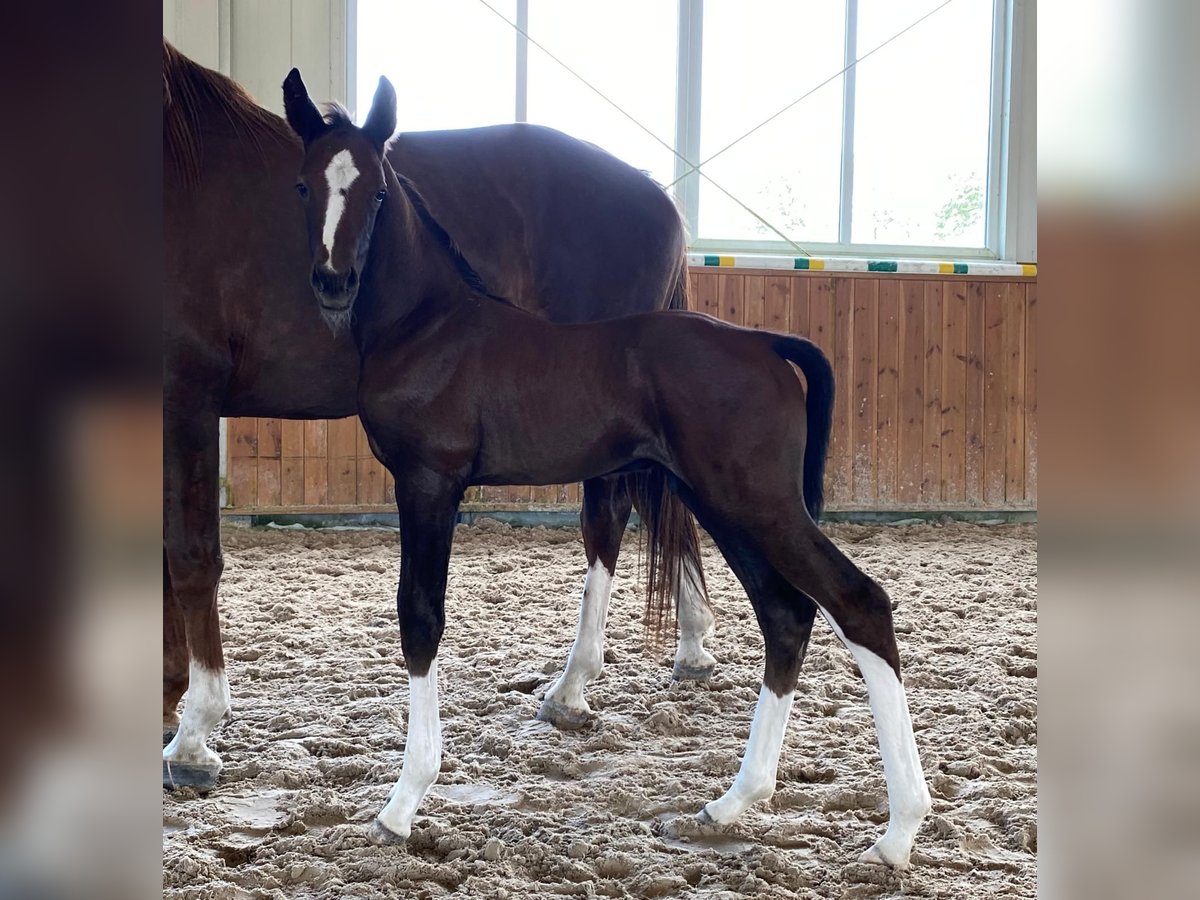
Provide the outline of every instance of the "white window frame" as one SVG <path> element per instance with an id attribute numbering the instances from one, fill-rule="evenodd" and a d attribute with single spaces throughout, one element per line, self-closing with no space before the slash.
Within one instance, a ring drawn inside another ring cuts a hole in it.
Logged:
<path id="1" fill-rule="evenodd" d="M 1037 0 L 993 0 L 993 39 L 991 69 L 987 188 L 985 196 L 985 247 L 977 248 L 946 245 L 896 245 L 852 242 L 853 157 L 856 89 L 855 62 L 859 51 L 856 40 L 859 0 L 846 0 L 842 131 L 838 243 L 797 241 L 808 253 L 818 257 L 841 256 L 884 258 L 999 259 L 1036 262 L 1036 111 L 1034 103 L 1036 64 L 1033 44 Z M 701 175 L 690 170 L 690 161 L 700 161 L 703 24 L 704 0 L 678 0 L 678 22 L 674 193 L 691 235 L 698 234 Z M 516 63 L 514 74 L 514 122 L 526 122 L 528 87 L 528 40 L 523 33 L 529 25 L 529 0 L 517 0 Z M 795 247 L 782 240 L 692 239 L 690 247 L 694 252 L 797 255 Z M 347 104 L 356 114 L 356 52 L 357 0 L 347 0 L 345 49 Z"/>

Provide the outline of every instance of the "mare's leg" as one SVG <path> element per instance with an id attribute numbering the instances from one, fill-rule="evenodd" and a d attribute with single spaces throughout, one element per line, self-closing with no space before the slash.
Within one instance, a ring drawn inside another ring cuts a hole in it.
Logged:
<path id="1" fill-rule="evenodd" d="M 185 626 L 182 610 L 171 590 L 169 568 L 164 545 L 163 571 L 164 581 L 163 610 L 163 742 L 165 746 L 174 736 L 179 726 L 178 705 L 188 685 L 188 655 Z"/>
<path id="2" fill-rule="evenodd" d="M 705 805 L 699 816 L 701 820 L 724 824 L 734 821 L 753 803 L 770 797 L 775 789 L 779 757 L 793 701 L 797 678 L 804 659 L 817 609 L 815 604 L 775 570 L 751 541 L 713 523 L 706 524 L 730 566 L 747 591 L 764 637 L 766 662 L 764 675 L 742 764 L 732 785 L 722 797 Z"/>
<path id="3" fill-rule="evenodd" d="M 584 696 L 584 688 L 602 671 L 604 630 L 620 543 L 630 515 L 632 503 L 625 478 L 609 478 L 585 480 L 581 520 L 588 569 L 584 582 L 577 636 L 570 652 L 564 672 L 547 693 L 537 714 L 538 718 L 562 729 L 579 729 L 589 721 L 592 714 Z"/>
<path id="4" fill-rule="evenodd" d="M 930 808 L 930 799 L 912 729 L 911 720 L 902 681 L 889 597 L 883 589 L 850 561 L 811 522 L 806 521 L 794 530 L 786 546 L 776 546 L 769 556 L 792 583 L 814 599 L 827 621 L 852 653 L 866 684 L 879 742 L 889 800 L 889 822 L 886 834 L 862 855 L 862 861 L 906 868 L 917 830 Z"/>
<path id="5" fill-rule="evenodd" d="M 444 628 L 444 604 L 448 568 L 456 516 L 462 493 L 461 488 L 427 472 L 413 474 L 400 472 L 396 475 L 397 495 L 401 527 L 401 566 L 397 608 L 405 665 L 409 675 L 410 702 L 402 772 L 390 798 L 369 829 L 368 837 L 376 844 L 402 843 L 409 837 L 415 813 L 441 767 L 441 729 L 438 700 L 437 651 Z"/>
<path id="6" fill-rule="evenodd" d="M 187 697 L 176 735 L 163 750 L 163 786 L 193 786 L 205 789 L 214 786 L 221 767 L 220 757 L 206 745 L 211 731 L 229 709 L 229 691 L 225 673 L 217 607 L 217 588 L 223 566 L 219 528 L 218 455 L 218 418 L 213 410 L 179 410 L 172 404 L 165 404 L 164 413 L 164 547 L 171 592 L 180 612 L 189 653 Z"/>

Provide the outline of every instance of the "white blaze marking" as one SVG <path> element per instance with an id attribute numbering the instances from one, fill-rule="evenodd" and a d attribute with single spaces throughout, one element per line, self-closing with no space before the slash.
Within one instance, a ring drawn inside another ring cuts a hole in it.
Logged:
<path id="1" fill-rule="evenodd" d="M 674 661 L 676 665 L 692 669 L 706 669 L 715 665 L 716 660 L 703 646 L 704 639 L 713 631 L 714 619 L 704 600 L 699 576 L 690 560 L 684 563 L 683 571 L 684 576 L 680 585 L 677 605 L 680 630 L 679 640 Z"/>
<path id="2" fill-rule="evenodd" d="M 179 727 L 173 739 L 163 750 L 163 759 L 169 763 L 194 764 L 219 767 L 221 763 L 219 756 L 206 745 L 207 739 L 213 729 L 230 707 L 229 689 L 225 671 L 209 669 L 192 658 L 190 665 L 189 684 Z"/>
<path id="3" fill-rule="evenodd" d="M 822 608 L 821 612 L 833 630 L 851 652 L 864 678 L 876 727 L 889 799 L 889 823 L 885 835 L 863 855 L 864 861 L 885 862 L 899 868 L 907 866 L 912 845 L 921 822 L 930 809 L 930 796 L 923 774 L 903 685 L 890 665 L 875 653 L 848 639 L 833 617 Z"/>
<path id="4" fill-rule="evenodd" d="M 589 569 L 585 577 L 577 636 L 570 652 L 564 673 L 546 695 L 547 699 L 551 699 L 572 709 L 591 712 L 583 693 L 586 684 L 599 675 L 603 665 L 603 644 L 607 612 L 614 579 L 598 558 Z"/>
<path id="5" fill-rule="evenodd" d="M 753 803 L 771 796 L 775 788 L 778 764 L 785 732 L 793 703 L 794 691 L 780 698 L 764 684 L 761 688 L 752 723 L 750 734 L 741 767 L 730 789 L 720 798 L 707 804 L 704 809 L 715 822 L 726 825 L 735 820 Z"/>
<path id="6" fill-rule="evenodd" d="M 404 840 L 410 836 L 412 823 L 418 808 L 429 788 L 434 782 L 440 769 L 442 745 L 438 698 L 437 663 L 436 657 L 425 677 L 410 677 L 410 702 L 405 751 L 401 775 L 388 802 L 378 816 L 378 820 L 392 832 Z"/>
<path id="7" fill-rule="evenodd" d="M 349 150 L 342 150 L 333 156 L 326 170 L 325 174 L 329 188 L 329 200 L 324 221 L 322 237 L 328 260 L 332 259 L 333 245 L 338 225 L 344 212 L 345 204 L 345 195 L 359 174 Z"/>

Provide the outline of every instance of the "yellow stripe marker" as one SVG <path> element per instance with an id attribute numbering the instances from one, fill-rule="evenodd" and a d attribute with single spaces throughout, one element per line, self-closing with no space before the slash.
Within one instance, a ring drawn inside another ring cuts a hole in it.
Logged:
<path id="1" fill-rule="evenodd" d="M 736 264 L 733 256 L 719 256 L 719 266 L 724 267 L 732 267 Z"/>
<path id="2" fill-rule="evenodd" d="M 938 262 L 938 270 L 940 274 L 953 274 L 954 270 L 954 266 L 953 263 L 947 262 Z"/>
<path id="3" fill-rule="evenodd" d="M 821 259 L 810 258 L 808 266 L 810 270 L 825 270 L 825 261 Z"/>
<path id="4" fill-rule="evenodd" d="M 1037 275 L 1037 264 L 1022 264 L 1022 275 L 1031 277 Z"/>

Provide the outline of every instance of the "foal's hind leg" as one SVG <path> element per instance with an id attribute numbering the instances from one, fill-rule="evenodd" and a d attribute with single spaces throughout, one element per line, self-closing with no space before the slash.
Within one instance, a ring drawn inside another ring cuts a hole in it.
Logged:
<path id="1" fill-rule="evenodd" d="M 591 719 L 591 711 L 584 696 L 585 686 L 601 673 L 603 662 L 603 645 L 606 617 L 621 540 L 631 511 L 631 498 L 624 478 L 602 478 L 585 481 L 581 521 L 585 550 L 589 567 L 584 583 L 577 636 L 570 652 L 564 672 L 547 693 L 536 717 L 564 729 L 579 729 Z"/>
<path id="2" fill-rule="evenodd" d="M 164 582 L 163 611 L 163 742 L 164 746 L 174 737 L 179 725 L 178 705 L 188 686 L 188 667 L 189 663 L 185 624 L 182 610 L 171 589 L 168 560 L 164 546 L 163 568 Z"/>
<path id="3" fill-rule="evenodd" d="M 797 544 L 774 560 L 791 582 L 813 597 L 827 621 L 852 653 L 866 684 L 879 742 L 889 800 L 889 822 L 886 834 L 862 855 L 862 861 L 906 868 L 917 830 L 932 805 L 915 742 L 907 701 L 900 677 L 899 656 L 893 626 L 890 599 L 881 587 L 856 567 L 811 523 L 802 528 Z"/>
<path id="4" fill-rule="evenodd" d="M 747 591 L 764 637 L 766 662 L 764 677 L 751 726 L 751 731 L 740 769 L 730 789 L 720 798 L 707 804 L 700 812 L 700 820 L 725 824 L 734 821 L 753 803 L 770 797 L 774 793 L 779 758 L 793 701 L 797 678 L 807 649 L 816 612 L 815 604 L 785 580 L 750 542 L 718 527 L 710 530 L 730 566 Z"/>

